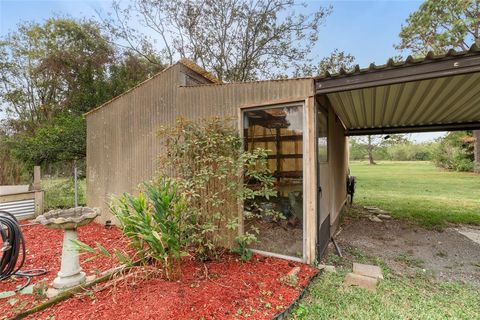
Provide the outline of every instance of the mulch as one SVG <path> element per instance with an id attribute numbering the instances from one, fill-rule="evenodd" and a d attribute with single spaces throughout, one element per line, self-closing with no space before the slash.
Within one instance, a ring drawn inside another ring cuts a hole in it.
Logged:
<path id="1" fill-rule="evenodd" d="M 276 314 L 282 311 L 292 303 L 309 280 L 319 271 L 308 265 L 275 258 L 256 255 L 248 262 L 244 263 L 238 260 L 238 255 L 225 254 L 219 260 L 202 263 L 190 257 L 183 258 L 181 274 L 177 281 L 167 281 L 159 278 L 118 281 L 114 286 L 99 284 L 87 292 L 79 294 L 63 302 L 30 316 L 29 319 L 117 319 L 238 319 L 242 318 L 259 319 L 270 319 Z M 46 279 L 53 280 L 60 265 L 60 258 L 62 233 L 36 226 L 24 232 L 28 249 L 28 264 L 23 268 L 47 267 L 50 271 Z M 116 228 L 106 229 L 100 225 L 93 223 L 79 230 L 79 240 L 93 245 L 97 240 L 108 249 L 126 247 L 126 241 Z M 82 264 L 82 268 L 89 274 L 94 274 L 115 266 L 115 260 L 101 258 Z M 297 285 L 293 288 L 279 279 L 297 266 L 300 267 Z M 9 299 L 0 299 L 0 314 L 9 316 L 19 311 L 4 301 Z M 34 295 L 17 295 L 21 300 L 30 302 L 22 309 L 28 309 L 36 303 Z M 4 291 L 5 284 L 0 282 L 0 291 Z"/>

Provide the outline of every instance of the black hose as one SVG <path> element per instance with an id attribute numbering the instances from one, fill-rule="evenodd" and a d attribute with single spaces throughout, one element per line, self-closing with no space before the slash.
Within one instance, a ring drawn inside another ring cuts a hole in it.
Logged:
<path id="1" fill-rule="evenodd" d="M 2 254 L 0 258 L 0 281 L 5 280 L 13 276 L 22 277 L 27 279 L 27 282 L 22 286 L 16 289 L 16 291 L 21 290 L 30 284 L 32 277 L 43 275 L 47 273 L 47 270 L 43 269 L 37 269 L 22 271 L 20 271 L 25 261 L 25 243 L 23 235 L 21 231 L 21 227 L 14 215 L 11 214 L 5 211 L 0 211 L 0 235 L 3 242 L 3 246 L 0 250 Z"/>

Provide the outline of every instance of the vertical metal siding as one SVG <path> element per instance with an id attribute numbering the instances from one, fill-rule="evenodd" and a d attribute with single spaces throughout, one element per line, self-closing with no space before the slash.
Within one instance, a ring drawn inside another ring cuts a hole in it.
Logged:
<path id="1" fill-rule="evenodd" d="M 175 65 L 147 82 L 103 107 L 87 115 L 87 201 L 89 206 L 100 208 L 105 214 L 112 195 L 117 196 L 125 192 L 133 192 L 141 182 L 152 178 L 156 172 L 158 155 L 162 152 L 161 145 L 156 133 L 160 126 L 174 124 L 177 117 L 181 116 L 188 119 L 196 119 L 214 116 L 237 117 L 239 107 L 247 105 L 262 104 L 279 100 L 312 96 L 314 92 L 313 80 L 309 79 L 282 81 L 272 81 L 219 85 L 204 85 L 189 87 L 180 87 L 183 77 L 191 71 L 181 65 Z M 103 220 L 110 219 L 110 215 L 104 214 Z"/>

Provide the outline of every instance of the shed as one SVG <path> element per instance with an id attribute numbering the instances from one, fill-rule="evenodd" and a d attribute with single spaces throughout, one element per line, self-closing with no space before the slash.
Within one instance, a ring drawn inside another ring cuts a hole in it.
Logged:
<path id="1" fill-rule="evenodd" d="M 401 62 L 390 61 L 382 66 L 372 65 L 366 69 L 341 70 L 339 74 L 318 77 L 233 83 L 222 83 L 191 61 L 183 60 L 109 102 L 87 113 L 87 202 L 89 206 L 101 208 L 103 221 L 109 219 L 108 203 L 111 196 L 135 191 L 137 185 L 155 174 L 155 161 L 162 148 L 155 131 L 162 125 L 173 125 L 178 116 L 193 120 L 214 116 L 235 117 L 246 149 L 251 149 L 259 146 L 270 150 L 269 165 L 277 180 L 278 197 L 267 204 L 284 211 L 287 216 L 294 217 L 292 223 L 280 225 L 269 221 L 257 221 L 261 242 L 253 248 L 262 253 L 310 263 L 321 257 L 331 237 L 337 228 L 340 215 L 347 202 L 348 148 L 348 136 L 366 134 L 473 129 L 480 128 L 480 51 L 473 45 L 469 51 L 461 52 L 452 51 L 440 56 L 430 54 L 420 59 L 409 58 Z"/>

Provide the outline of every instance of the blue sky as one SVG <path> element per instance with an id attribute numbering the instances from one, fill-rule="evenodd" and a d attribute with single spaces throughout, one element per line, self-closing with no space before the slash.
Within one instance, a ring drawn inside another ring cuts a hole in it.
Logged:
<path id="1" fill-rule="evenodd" d="M 388 58 L 398 54 L 393 46 L 398 40 L 398 36 L 401 26 L 405 21 L 409 14 L 417 9 L 422 1 L 404 0 L 391 1 L 387 0 L 367 1 L 306 1 L 308 5 L 305 11 L 309 11 L 320 6 L 333 6 L 333 12 L 327 19 L 325 25 L 320 29 L 318 45 L 314 49 L 313 55 L 318 58 L 325 56 L 337 48 L 353 55 L 360 66 L 367 66 L 373 62 L 380 64 L 385 63 Z M 35 21 L 40 22 L 55 15 L 66 15 L 77 18 L 84 17 L 96 17 L 98 12 L 105 15 L 110 11 L 110 0 L 83 1 L 75 0 L 46 1 L 38 0 L 0 0 L 0 36 L 16 29 L 17 24 L 26 21 Z M 439 134 L 412 134 L 412 138 L 420 141 L 437 137 Z"/>

